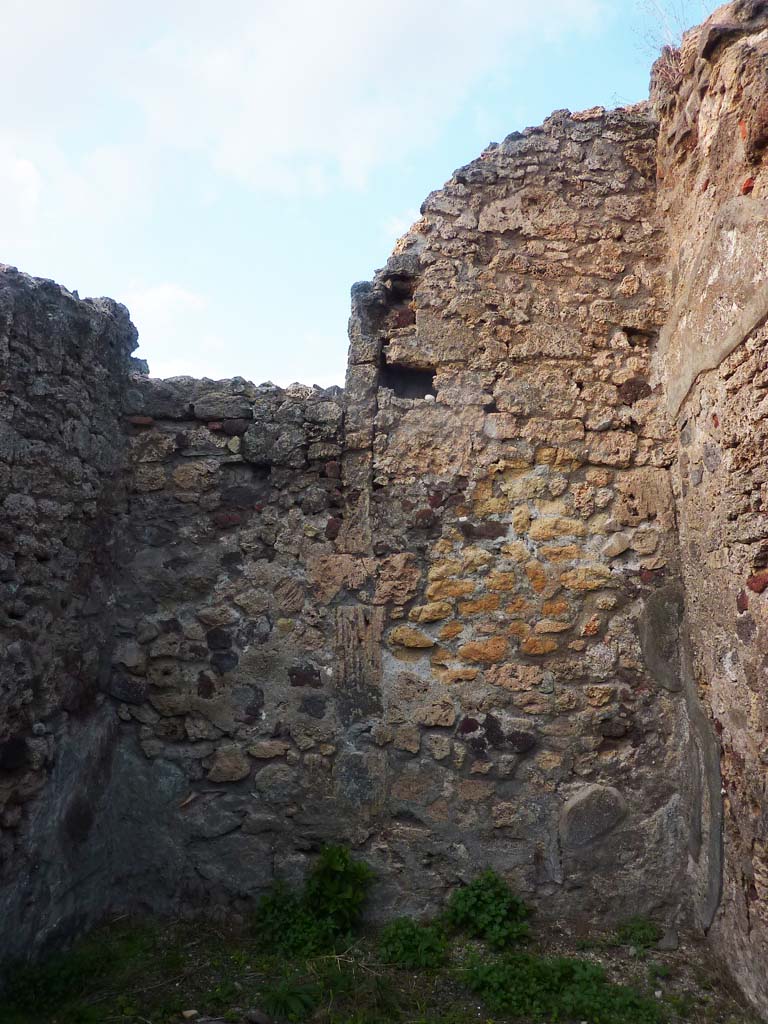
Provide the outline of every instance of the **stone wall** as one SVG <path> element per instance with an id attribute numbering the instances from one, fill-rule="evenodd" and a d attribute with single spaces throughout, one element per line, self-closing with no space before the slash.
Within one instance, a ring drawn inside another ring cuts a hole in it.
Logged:
<path id="1" fill-rule="evenodd" d="M 152 786 L 172 793 L 161 828 L 168 837 L 178 894 L 197 905 L 252 898 L 278 871 L 301 874 L 308 854 L 330 838 L 351 843 L 379 868 L 379 913 L 434 909 L 447 888 L 492 864 L 548 916 L 607 922 L 623 916 L 627 901 L 672 923 L 686 919 L 684 891 L 690 810 L 697 796 L 688 780 L 689 735 L 676 646 L 679 593 L 669 468 L 675 455 L 668 423 L 647 379 L 663 308 L 660 285 L 664 238 L 654 218 L 655 127 L 644 107 L 620 112 L 559 113 L 539 128 L 489 150 L 425 203 L 423 218 L 374 282 L 356 287 L 346 404 L 337 393 L 224 382 L 135 378 L 125 401 L 132 469 L 116 602 L 116 643 L 108 691 L 117 703 L 125 745 L 150 759 Z"/>
<path id="2" fill-rule="evenodd" d="M 764 167 L 768 137 L 768 3 L 744 2 L 725 7 L 686 39 L 677 82 L 656 76 L 653 99 L 661 116 L 659 197 L 675 255 L 671 268 L 673 305 L 662 336 L 657 375 L 668 383 L 668 412 L 677 419 L 679 520 L 693 680 L 717 732 L 724 801 L 723 901 L 711 937 L 747 995 L 768 1012 L 768 793 L 768 703 L 766 693 L 768 542 L 766 467 L 768 264 L 768 190 Z"/>
<path id="3" fill-rule="evenodd" d="M 117 634 L 109 692 L 117 703 L 125 738 L 150 761 L 153 783 L 175 793 L 161 826 L 170 837 L 177 889 L 193 904 L 225 904 L 260 891 L 273 879 L 273 864 L 287 875 L 302 869 L 308 851 L 341 832 L 343 823 L 331 783 L 332 766 L 344 764 L 343 735 L 330 687 L 334 657 L 334 612 L 328 605 L 348 579 L 334 578 L 327 557 L 340 524 L 341 389 L 255 387 L 240 379 L 223 382 L 135 378 L 125 400 L 133 469 L 124 531 L 125 550 L 116 602 Z"/>
<path id="4" fill-rule="evenodd" d="M 4 265 L 0 270 L 0 614 L 0 912 L 3 953 L 31 950 L 55 933 L 64 917 L 86 920 L 111 869 L 109 846 L 98 824 L 105 809 L 104 792 L 109 784 L 114 746 L 113 716 L 103 706 L 102 687 L 109 668 L 116 569 L 116 525 L 124 499 L 125 456 L 120 408 L 136 334 L 125 308 L 109 300 L 81 301 L 52 282 L 33 280 Z"/>
<path id="5" fill-rule="evenodd" d="M 6 268 L 0 275 L 3 488 L 0 763 L 0 909 L 14 927 L 4 930 L 2 953 L 30 952 L 112 909 L 232 913 L 245 908 L 278 874 L 296 881 L 324 841 L 344 841 L 373 864 L 379 876 L 373 915 L 430 912 L 450 887 L 491 865 L 542 914 L 574 927 L 607 926 L 633 911 L 708 935 L 756 1004 L 768 1008 L 768 854 L 765 672 L 768 541 L 764 523 L 768 205 L 761 173 L 768 134 L 765 100 L 768 3 L 738 0 L 665 54 L 655 68 L 651 105 L 553 115 L 544 124 L 491 146 L 424 202 L 421 217 L 374 280 L 354 286 L 347 390 L 255 386 L 245 381 L 152 380 L 129 360 L 135 333 L 122 306 L 77 297 Z"/>
<path id="6" fill-rule="evenodd" d="M 381 560 L 401 558 L 410 567 L 382 608 L 384 718 L 374 737 L 387 751 L 390 767 L 388 848 L 428 849 L 430 869 L 415 885 L 436 890 L 489 864 L 508 875 L 544 915 L 610 921 L 623 914 L 627 904 L 675 921 L 684 884 L 689 806 L 687 722 L 675 644 L 679 596 L 670 472 L 675 448 L 667 419 L 647 380 L 663 314 L 663 236 L 654 218 L 655 126 L 644 107 L 616 112 L 557 113 L 542 126 L 490 148 L 424 202 L 422 218 L 372 285 L 357 288 L 347 392 L 350 420 L 345 467 L 363 495 L 351 528 L 340 537 Z"/>

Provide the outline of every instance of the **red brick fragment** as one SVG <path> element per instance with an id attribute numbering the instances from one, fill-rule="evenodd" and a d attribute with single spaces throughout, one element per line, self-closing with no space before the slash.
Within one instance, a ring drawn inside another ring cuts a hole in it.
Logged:
<path id="1" fill-rule="evenodd" d="M 330 517 L 326 525 L 325 532 L 326 539 L 333 540 L 337 538 L 342 526 L 342 520 L 337 517 Z"/>
<path id="2" fill-rule="evenodd" d="M 748 610 L 748 606 L 749 602 L 748 596 L 744 590 L 741 590 L 737 596 L 736 603 L 738 612 L 742 613 Z"/>
<path id="3" fill-rule="evenodd" d="M 720 424 L 719 417 L 715 412 L 712 417 L 712 420 L 713 426 L 718 429 Z"/>
<path id="4" fill-rule="evenodd" d="M 213 432 L 217 432 L 222 431 L 223 427 L 223 423 L 219 421 L 212 421 L 207 424 L 209 431 Z"/>
<path id="5" fill-rule="evenodd" d="M 435 521 L 435 512 L 430 508 L 426 508 L 420 509 L 415 513 L 414 519 L 416 527 L 424 529 L 431 527 Z"/>
<path id="6" fill-rule="evenodd" d="M 647 584 L 653 583 L 655 579 L 656 575 L 655 571 L 651 570 L 643 569 L 640 573 L 640 578 L 642 583 Z"/>
<path id="7" fill-rule="evenodd" d="M 746 585 L 748 589 L 755 593 L 760 594 L 764 592 L 768 586 L 768 570 L 763 570 L 754 574 L 747 579 Z"/>
<path id="8" fill-rule="evenodd" d="M 749 176 L 743 183 L 740 190 L 741 194 L 745 196 L 750 194 L 753 191 L 756 181 L 755 177 Z"/>
<path id="9" fill-rule="evenodd" d="M 392 323 L 395 328 L 403 328 L 415 324 L 416 320 L 416 313 L 409 305 L 400 309 L 396 310 L 392 317 Z"/>
<path id="10" fill-rule="evenodd" d="M 233 418 L 222 421 L 219 427 L 225 434 L 232 437 L 244 435 L 248 428 L 251 422 L 242 418 Z"/>
<path id="11" fill-rule="evenodd" d="M 242 518 L 240 513 L 233 511 L 216 511 L 212 517 L 213 521 L 219 528 L 230 528 L 241 524 Z"/>
<path id="12" fill-rule="evenodd" d="M 145 427 L 150 426 L 154 424 L 154 418 L 150 416 L 135 415 L 127 416 L 127 421 L 134 426 Z"/>
<path id="13" fill-rule="evenodd" d="M 747 136 L 747 128 L 746 121 L 742 118 L 739 122 L 739 127 L 741 138 L 742 140 L 746 140 Z"/>

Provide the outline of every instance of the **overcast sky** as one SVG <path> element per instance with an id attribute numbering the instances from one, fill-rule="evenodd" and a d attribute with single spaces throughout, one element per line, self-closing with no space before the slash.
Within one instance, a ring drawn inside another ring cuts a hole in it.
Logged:
<path id="1" fill-rule="evenodd" d="M 4 82 L 0 130 L 0 260 L 88 295 L 108 295 L 127 304 L 140 333 L 140 351 L 154 375 L 245 376 L 257 382 L 343 384 L 350 284 L 371 276 L 413 220 L 424 197 L 489 143 L 541 120 L 554 109 L 620 105 L 646 98 L 650 56 L 644 37 L 658 32 L 636 0 L 219 0 L 215 4 L 193 0 L 1 0 L 0 62 Z M 659 0 L 691 25 L 718 6 L 705 0 Z"/>

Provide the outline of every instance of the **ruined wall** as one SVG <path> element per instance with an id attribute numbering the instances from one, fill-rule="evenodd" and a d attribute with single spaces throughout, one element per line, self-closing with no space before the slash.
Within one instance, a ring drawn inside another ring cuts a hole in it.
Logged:
<path id="1" fill-rule="evenodd" d="M 1 953 L 27 951 L 44 942 L 67 916 L 86 921 L 111 870 L 107 836 L 99 830 L 114 749 L 114 716 L 102 706 L 101 689 L 109 667 L 116 558 L 116 523 L 121 507 L 125 464 L 120 409 L 136 334 L 125 309 L 109 300 L 81 301 L 52 282 L 33 280 L 6 266 L 0 267 L 0 691 L 0 918 L 3 922 Z"/>
<path id="2" fill-rule="evenodd" d="M 153 783 L 174 794 L 158 827 L 168 836 L 174 882 L 165 888 L 193 905 L 224 904 L 261 891 L 272 880 L 274 864 L 286 877 L 301 869 L 308 851 L 340 834 L 344 826 L 330 771 L 344 772 L 343 734 L 330 693 L 334 648 L 333 614 L 328 605 L 341 586 L 324 565 L 340 521 L 341 389 L 255 387 L 244 381 L 152 380 L 136 376 L 125 400 L 133 468 L 125 527 L 125 553 L 116 600 L 117 639 L 108 691 L 118 704 L 125 740 L 150 762 Z"/>
<path id="3" fill-rule="evenodd" d="M 195 904 L 253 896 L 278 873 L 301 873 L 308 853 L 330 838 L 350 842 L 380 869 L 378 913 L 433 909 L 450 886 L 492 864 L 547 915 L 607 922 L 623 916 L 627 903 L 673 922 L 685 918 L 685 861 L 696 786 L 688 781 L 689 735 L 677 653 L 679 597 L 670 475 L 675 445 L 647 375 L 664 309 L 660 286 L 664 243 L 654 212 L 655 127 L 645 107 L 617 112 L 558 113 L 544 125 L 489 150 L 425 202 L 424 216 L 374 283 L 356 286 L 347 395 L 228 382 L 135 379 L 126 400 L 132 466 L 109 692 L 117 703 L 126 745 L 149 758 L 154 784 L 174 794 L 162 821 L 179 894 Z"/>
<path id="4" fill-rule="evenodd" d="M 653 96 L 661 117 L 659 201 L 667 217 L 674 256 L 671 266 L 673 305 L 660 348 L 657 375 L 668 383 L 668 412 L 677 419 L 679 442 L 678 475 L 680 541 L 686 593 L 686 634 L 690 637 L 692 678 L 718 733 L 724 807 L 723 901 L 712 931 L 713 942 L 745 991 L 764 1010 L 768 1010 L 768 805 L 766 783 L 768 768 L 768 704 L 766 692 L 768 524 L 766 494 L 766 316 L 768 312 L 768 194 L 764 169 L 768 129 L 768 4 L 744 1 L 720 10 L 706 25 L 687 36 L 678 77 L 671 80 L 657 69 Z"/>
<path id="5" fill-rule="evenodd" d="M 135 335 L 122 306 L 77 297 L 8 269 L 0 271 L 0 493 L 5 515 L 0 534 L 0 804 L 2 954 L 26 952 L 115 908 L 176 912 L 243 908 L 278 875 L 297 880 L 324 841 L 347 842 L 377 868 L 375 915 L 430 911 L 456 882 L 494 866 L 547 918 L 606 926 L 633 910 L 708 934 L 748 995 L 767 1010 L 768 855 L 765 667 L 768 579 L 763 425 L 767 421 L 768 207 L 762 169 L 768 133 L 768 3 L 737 0 L 656 65 L 651 106 L 555 114 L 542 125 L 492 146 L 425 201 L 423 214 L 373 281 L 354 286 L 346 392 L 230 381 L 152 380 L 129 362 Z"/>
<path id="6" fill-rule="evenodd" d="M 386 607 L 382 685 L 388 711 L 381 735 L 396 773 L 390 792 L 389 848 L 422 845 L 429 850 L 432 886 L 491 863 L 549 915 L 616 918 L 627 904 L 675 919 L 685 871 L 688 818 L 687 728 L 676 655 L 678 593 L 670 467 L 675 453 L 669 426 L 648 381 L 650 359 L 664 314 L 661 272 L 665 241 L 654 219 L 655 127 L 644 107 L 613 112 L 557 113 L 542 126 L 490 148 L 424 203 L 422 217 L 372 286 L 357 289 L 348 381 L 350 432 L 347 464 L 358 482 L 365 471 L 372 483 L 349 539 L 370 536 L 370 551 L 380 557 L 410 551 L 415 571 L 407 589 Z M 438 723 L 421 712 L 424 701 L 447 708 Z M 432 393 L 417 398 L 417 378 Z"/>

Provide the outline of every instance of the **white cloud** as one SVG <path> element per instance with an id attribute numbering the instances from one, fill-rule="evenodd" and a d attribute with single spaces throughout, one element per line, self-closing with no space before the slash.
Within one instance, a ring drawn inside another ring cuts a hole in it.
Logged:
<path id="1" fill-rule="evenodd" d="M 342 349 L 341 338 L 309 338 L 304 331 L 316 318 L 300 312 L 292 319 L 292 338 L 275 340 L 273 327 L 259 321 L 250 337 L 251 314 L 241 306 L 266 300 L 255 281 L 253 294 L 233 300 L 222 282 L 206 284 L 211 298 L 197 292 L 200 250 L 220 262 L 248 257 L 244 238 L 233 239 L 231 250 L 210 232 L 214 214 L 200 217 L 202 234 L 196 237 L 195 195 L 202 210 L 226 209 L 233 180 L 251 190 L 251 198 L 239 195 L 244 221 L 257 226 L 266 201 L 309 197 L 340 199 L 339 193 L 366 187 L 375 172 L 395 173 L 441 136 L 449 122 L 477 102 L 484 82 L 501 72 L 512 75 L 549 41 L 592 31 L 610 6 L 605 0 L 375 0 L 221 0 L 217 6 L 186 0 L 133 0 L 130 9 L 115 0 L 3 0 L 0 66 L 9 85 L 0 132 L 0 259 L 87 292 L 109 291 L 129 303 L 155 374 L 232 375 L 258 360 L 271 375 L 283 349 L 301 352 L 302 376 L 324 384 L 342 375 L 314 350 Z M 419 214 L 405 210 L 380 228 L 393 243 Z M 246 239 L 264 253 L 271 245 L 267 236 Z M 306 237 L 295 243 L 321 251 L 322 239 Z M 161 263 L 182 254 L 172 271 Z M 140 281 L 127 295 L 122 281 Z M 332 333 L 328 320 L 317 331 Z M 373 225 L 383 219 L 376 207 Z"/>
<path id="2" fill-rule="evenodd" d="M 42 180 L 40 172 L 33 161 L 14 152 L 11 146 L 0 145 L 0 261 L 4 250 L 10 256 L 11 242 L 17 239 L 27 240 L 29 233 L 34 230 L 39 206 Z"/>
<path id="3" fill-rule="evenodd" d="M 483 77 L 503 59 L 513 59 L 545 40 L 594 27 L 605 0 L 506 0 L 369 0 L 362 6 L 358 0 L 262 0 L 261 4 L 232 0 L 221 7 L 198 9 L 146 52 L 129 90 L 142 103 L 156 143 L 202 152 L 219 170 L 253 185 L 281 192 L 322 190 L 337 184 L 348 187 L 363 186 L 373 169 L 400 161 L 430 140 Z"/>
<path id="4" fill-rule="evenodd" d="M 383 241 L 385 246 L 393 247 L 396 241 L 409 231 L 412 225 L 420 219 L 420 211 L 416 208 L 411 208 L 398 215 L 393 216 L 387 219 L 383 226 Z"/>
<path id="5" fill-rule="evenodd" d="M 209 302 L 205 296 L 172 283 L 165 282 L 147 287 L 136 288 L 128 291 L 124 300 L 130 311 L 131 317 L 139 332 L 139 349 L 136 356 L 149 359 L 152 375 L 163 377 L 197 373 L 195 364 L 202 362 L 210 366 L 212 353 L 221 348 L 220 340 L 200 335 L 199 320 L 208 312 Z"/>

